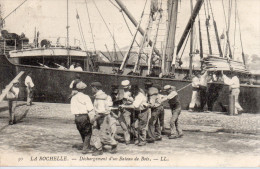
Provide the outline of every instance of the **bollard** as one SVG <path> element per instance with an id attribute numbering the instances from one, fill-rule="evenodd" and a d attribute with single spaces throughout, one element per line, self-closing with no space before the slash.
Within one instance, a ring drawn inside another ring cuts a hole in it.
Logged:
<path id="1" fill-rule="evenodd" d="M 229 96 L 229 115 L 233 116 L 235 113 L 235 96 L 231 94 Z"/>

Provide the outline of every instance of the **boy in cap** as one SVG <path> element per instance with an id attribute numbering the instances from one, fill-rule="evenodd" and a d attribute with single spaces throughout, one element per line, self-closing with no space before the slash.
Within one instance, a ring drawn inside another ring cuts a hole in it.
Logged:
<path id="1" fill-rule="evenodd" d="M 15 112 L 16 107 L 17 105 L 17 101 L 20 89 L 19 91 L 19 81 L 17 80 L 13 82 L 13 86 L 12 87 L 9 91 L 6 96 L 7 101 L 8 100 L 9 116 L 9 125 L 12 125 L 16 123 L 14 114 Z"/>
<path id="2" fill-rule="evenodd" d="M 83 152 L 81 153 L 85 154 L 90 152 L 90 141 L 92 133 L 92 127 L 91 120 L 89 114 L 93 113 L 94 110 L 92 102 L 89 96 L 83 93 L 83 92 L 87 86 L 85 83 L 81 82 L 80 82 L 76 84 L 76 90 L 78 91 L 71 99 L 71 112 L 74 116 L 75 114 L 75 123 L 80 134 L 83 142 Z"/>
<path id="3" fill-rule="evenodd" d="M 150 109 L 148 103 L 147 97 L 142 93 L 140 89 L 137 85 L 133 85 L 131 88 L 131 92 L 133 97 L 134 97 L 133 103 L 129 105 L 121 105 L 122 108 L 125 108 L 134 109 L 137 114 L 138 118 L 133 122 L 134 127 L 135 143 L 136 145 L 140 146 L 144 146 L 146 143 L 146 134 L 147 130 L 146 130 L 148 122 L 148 118 L 150 111 Z M 138 120 L 138 128 L 135 124 L 136 120 Z"/>
<path id="4" fill-rule="evenodd" d="M 111 108 L 113 104 L 111 97 L 106 94 L 101 90 L 102 86 L 103 85 L 99 82 L 95 82 L 91 83 L 91 88 L 95 98 L 94 100 L 95 120 L 94 129 L 95 131 L 92 136 L 93 143 L 96 150 L 94 151 L 92 155 L 95 156 L 102 155 L 103 153 L 103 146 L 106 145 L 111 145 L 111 152 L 112 154 L 116 153 L 117 149 L 117 144 L 116 140 L 112 137 L 111 130 L 111 118 L 110 114 Z"/>
<path id="5" fill-rule="evenodd" d="M 178 138 L 183 136 L 182 129 L 180 128 L 179 121 L 179 116 L 181 112 L 181 105 L 177 91 L 175 86 L 166 85 L 165 87 L 164 85 L 164 90 L 166 91 L 168 95 L 161 100 L 162 102 L 168 100 L 172 114 L 171 120 L 170 121 L 171 133 L 169 137 L 167 138 L 172 139 Z"/>
<path id="6" fill-rule="evenodd" d="M 120 110 L 119 119 L 118 119 L 120 124 L 122 128 L 124 133 L 124 137 L 126 145 L 130 144 L 130 140 L 131 122 L 131 114 L 133 113 L 133 109 L 126 108 L 122 108 L 118 110 Z M 123 105 L 128 105 L 132 104 L 134 100 L 130 91 L 131 87 L 130 82 L 129 80 L 123 80 L 121 83 L 122 86 L 124 91 L 123 100 Z"/>

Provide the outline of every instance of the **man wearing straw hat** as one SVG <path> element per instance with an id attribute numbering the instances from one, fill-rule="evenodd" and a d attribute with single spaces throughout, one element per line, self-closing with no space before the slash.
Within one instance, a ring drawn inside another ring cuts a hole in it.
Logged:
<path id="1" fill-rule="evenodd" d="M 83 152 L 81 153 L 85 154 L 90 152 L 90 141 L 92 133 L 92 127 L 91 120 L 89 114 L 93 113 L 94 110 L 92 102 L 89 96 L 83 93 L 85 89 L 87 86 L 85 83 L 81 82 L 80 82 L 76 84 L 76 90 L 78 91 L 71 99 L 71 112 L 74 116 L 75 114 L 75 122 L 78 130 L 81 136 L 83 143 Z"/>
<path id="2" fill-rule="evenodd" d="M 133 109 L 123 108 L 120 109 L 120 112 L 119 119 L 118 119 L 121 126 L 123 130 L 124 134 L 125 143 L 126 145 L 130 144 L 130 140 L 131 122 L 131 114 L 133 113 Z M 121 86 L 123 87 L 124 92 L 123 99 L 123 103 L 124 105 L 128 105 L 132 104 L 134 100 L 130 91 L 131 87 L 130 82 L 129 80 L 124 80 L 121 82 Z"/>

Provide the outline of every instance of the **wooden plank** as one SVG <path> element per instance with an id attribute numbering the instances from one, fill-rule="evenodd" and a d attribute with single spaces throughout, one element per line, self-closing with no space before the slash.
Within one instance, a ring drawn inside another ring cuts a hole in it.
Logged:
<path id="1" fill-rule="evenodd" d="M 9 83 L 3 91 L 1 95 L 0 96 L 0 102 L 4 99 L 7 94 L 12 87 L 14 82 L 18 80 L 24 73 L 24 71 L 22 71 Z"/>

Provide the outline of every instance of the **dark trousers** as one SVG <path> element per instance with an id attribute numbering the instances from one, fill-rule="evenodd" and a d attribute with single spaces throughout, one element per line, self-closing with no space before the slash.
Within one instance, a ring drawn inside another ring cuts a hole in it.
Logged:
<path id="1" fill-rule="evenodd" d="M 159 117 L 163 118 L 162 117 L 163 115 L 161 114 L 164 114 L 164 110 L 163 106 L 160 106 L 156 108 L 152 108 L 151 111 L 151 117 L 148 124 L 148 136 L 151 140 L 155 140 L 156 138 L 160 138 L 161 136 L 161 120 L 162 120 L 161 118 L 159 123 Z"/>
<path id="2" fill-rule="evenodd" d="M 76 126 L 81 136 L 83 143 L 83 148 L 85 149 L 90 148 L 90 141 L 92 133 L 92 124 L 90 122 L 89 116 L 86 114 L 81 114 L 83 115 L 79 115 L 75 116 L 75 120 Z"/>
<path id="3" fill-rule="evenodd" d="M 200 111 L 203 111 L 204 109 L 205 104 L 206 106 L 207 100 L 207 96 L 208 98 L 207 93 L 207 87 L 205 86 L 200 86 L 200 96 L 201 104 Z"/>
<path id="4" fill-rule="evenodd" d="M 170 122 L 171 131 L 171 135 L 174 136 L 182 135 L 182 130 L 179 123 L 179 116 L 181 112 L 181 107 L 173 109 L 171 109 L 172 113 L 172 116 Z"/>
<path id="5" fill-rule="evenodd" d="M 8 100 L 9 115 L 10 119 L 9 117 L 9 122 L 14 123 L 15 123 L 15 115 L 14 115 L 17 104 L 17 101 L 15 100 Z"/>
<path id="6" fill-rule="evenodd" d="M 137 138 L 139 142 L 146 142 L 146 132 L 147 132 L 146 130 L 148 122 L 149 112 L 150 114 L 150 109 L 146 109 L 148 110 L 140 111 L 136 111 L 137 115 L 137 118 L 135 118 L 133 124 L 132 123 L 134 130 L 134 134 L 136 140 Z"/>

